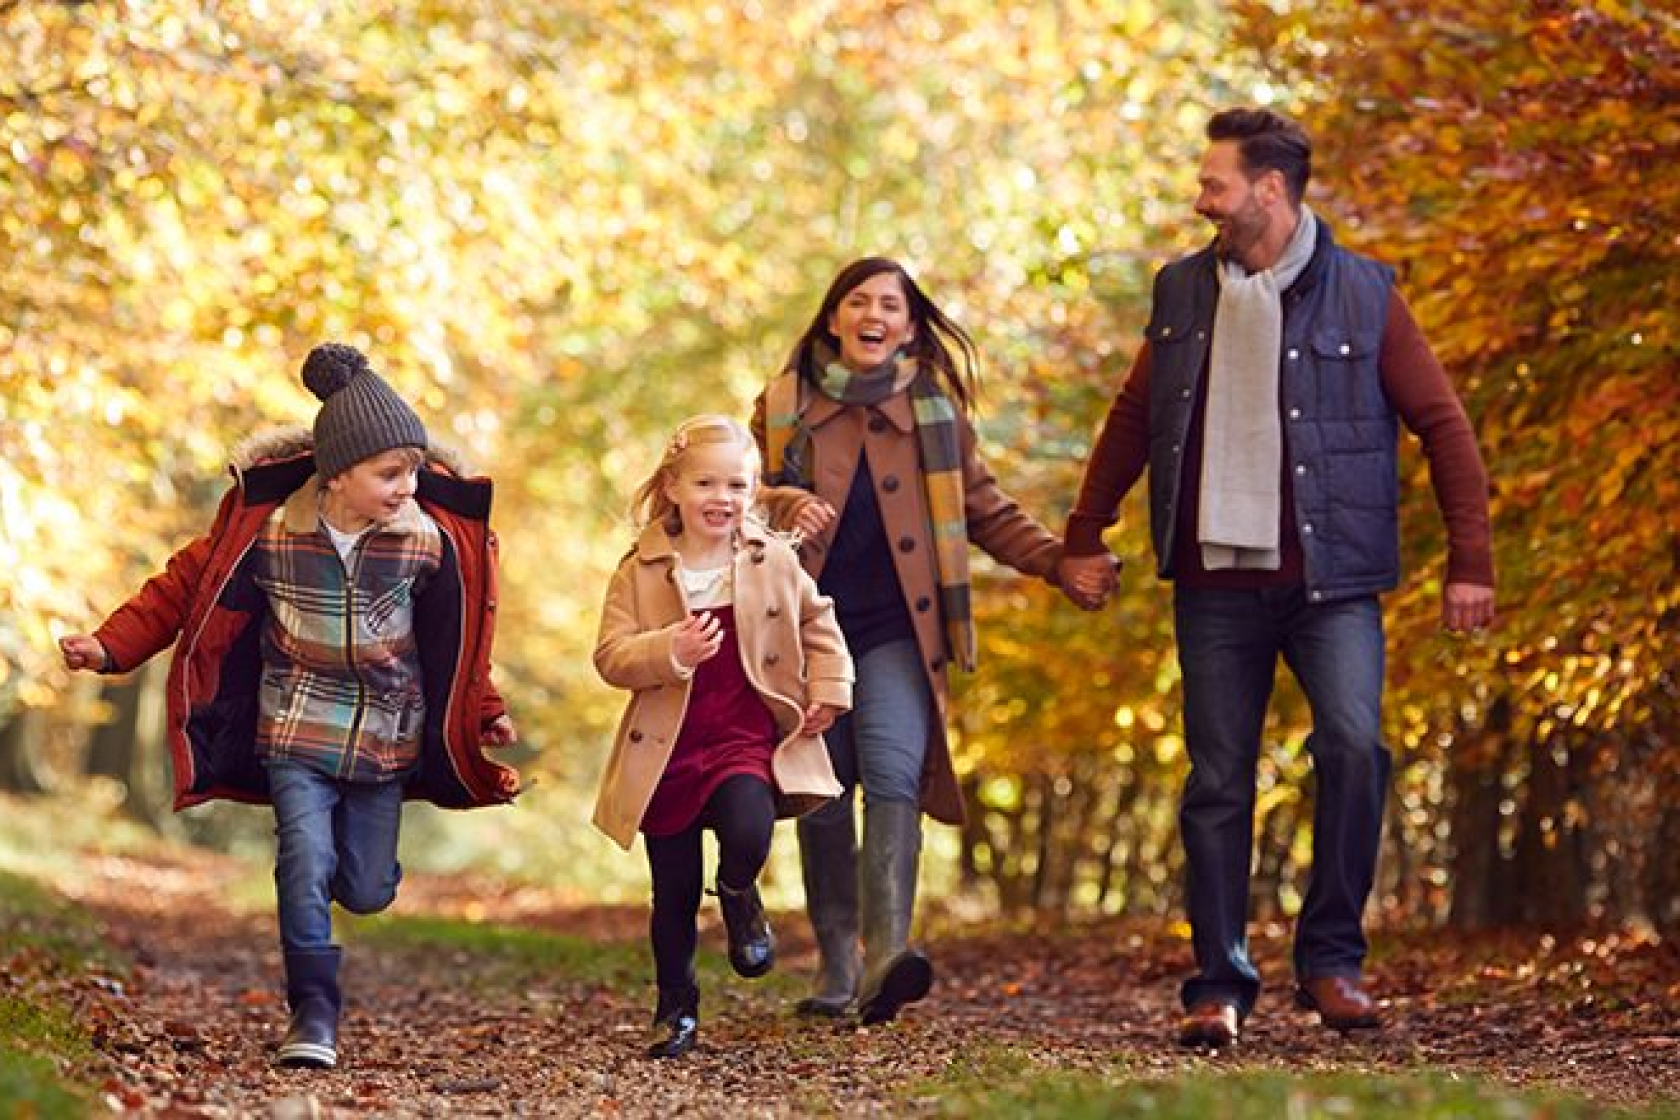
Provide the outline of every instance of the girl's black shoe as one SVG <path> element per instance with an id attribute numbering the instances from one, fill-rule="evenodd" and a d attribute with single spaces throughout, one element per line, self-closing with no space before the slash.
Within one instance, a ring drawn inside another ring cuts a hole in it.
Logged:
<path id="1" fill-rule="evenodd" d="M 696 987 L 679 990 L 660 989 L 653 1023 L 655 1041 L 646 1051 L 648 1057 L 658 1059 L 678 1058 L 693 1048 L 697 1039 L 699 993 Z"/>
<path id="2" fill-rule="evenodd" d="M 732 968 L 743 978 L 757 978 L 770 971 L 774 963 L 774 941 L 756 884 L 737 890 L 726 885 L 720 879 L 715 885 L 728 937 L 728 955 Z"/>

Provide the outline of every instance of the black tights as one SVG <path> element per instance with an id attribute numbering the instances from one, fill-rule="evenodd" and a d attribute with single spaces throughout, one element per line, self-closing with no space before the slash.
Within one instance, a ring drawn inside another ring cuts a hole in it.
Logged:
<path id="1" fill-rule="evenodd" d="M 663 837 L 644 837 L 652 881 L 652 910 L 649 929 L 655 960 L 657 984 L 661 990 L 683 990 L 694 984 L 693 964 L 698 938 L 696 919 L 703 892 L 702 831 L 709 827 L 717 837 L 719 851 L 718 882 L 737 891 L 753 886 L 767 859 L 776 815 L 771 786 L 755 776 L 739 775 L 727 779 L 712 792 L 696 821 L 680 833 Z"/>

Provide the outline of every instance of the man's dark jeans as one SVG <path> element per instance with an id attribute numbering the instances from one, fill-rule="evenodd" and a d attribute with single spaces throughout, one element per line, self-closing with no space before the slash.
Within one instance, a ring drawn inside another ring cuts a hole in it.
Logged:
<path id="1" fill-rule="evenodd" d="M 1294 961 L 1297 978 L 1359 974 L 1367 949 L 1360 918 L 1374 881 L 1391 760 L 1381 740 L 1380 715 L 1384 668 L 1384 638 L 1380 602 L 1373 596 L 1313 605 L 1299 587 L 1258 592 L 1177 588 L 1174 615 L 1183 683 L 1186 742 L 1192 766 L 1180 806 L 1180 827 L 1186 854 L 1188 910 L 1198 974 L 1184 984 L 1181 995 L 1186 1007 L 1210 999 L 1231 1003 L 1246 1017 L 1259 994 L 1260 980 L 1248 953 L 1247 926 L 1258 755 L 1279 654 L 1294 674 L 1309 702 L 1314 727 L 1306 743 L 1316 774 L 1312 875 L 1296 931 Z"/>

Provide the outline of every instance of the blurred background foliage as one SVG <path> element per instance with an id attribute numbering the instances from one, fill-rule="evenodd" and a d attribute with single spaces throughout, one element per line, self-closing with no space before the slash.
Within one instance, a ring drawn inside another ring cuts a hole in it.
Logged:
<path id="1" fill-rule="evenodd" d="M 332 337 L 364 347 L 445 442 L 494 479 L 505 570 L 497 671 L 525 737 L 518 762 L 536 784 L 514 809 L 455 815 L 416 810 L 406 843 L 411 864 L 488 870 L 594 896 L 640 895 L 643 870 L 587 828 L 588 799 L 623 697 L 596 682 L 589 658 L 601 588 L 629 539 L 625 505 L 672 424 L 695 410 L 745 411 L 848 258 L 897 255 L 981 345 L 983 449 L 1008 490 L 1059 529 L 1093 431 L 1137 347 L 1154 269 L 1206 237 L 1189 208 L 1206 115 L 1230 103 L 1269 103 L 1303 117 L 1319 145 L 1313 201 L 1347 241 L 1399 266 L 1403 289 L 1467 398 L 1494 478 L 1503 619 L 1495 634 L 1467 642 L 1436 633 L 1443 541 L 1415 444 L 1406 452 L 1408 581 L 1390 600 L 1390 737 L 1398 762 L 1380 904 L 1395 922 L 1680 922 L 1680 754 L 1675 669 L 1680 397 L 1675 330 L 1680 184 L 1680 26 L 1665 7 L 1633 3 L 1186 2 L 614 2 L 523 7 L 480 0 L 368 3 L 0 3 L 0 787 L 93 801 L 202 842 L 266 851 L 265 814 L 226 806 L 170 817 L 158 731 L 161 663 L 119 682 L 68 678 L 52 639 L 94 624 L 210 516 L 231 448 L 249 433 L 314 415 L 295 370 L 311 344 Z M 972 822 L 936 833 L 934 880 L 947 893 L 1004 911 L 1172 913 L 1177 897 L 1176 795 L 1184 767 L 1167 595 L 1151 574 L 1140 487 L 1111 541 L 1128 566 L 1118 605 L 1089 617 L 1007 571 L 979 565 L 982 669 L 958 688 L 957 744 Z M 1304 704 L 1286 682 L 1267 728 L 1256 852 L 1261 916 L 1292 913 L 1303 889 L 1311 811 Z"/>

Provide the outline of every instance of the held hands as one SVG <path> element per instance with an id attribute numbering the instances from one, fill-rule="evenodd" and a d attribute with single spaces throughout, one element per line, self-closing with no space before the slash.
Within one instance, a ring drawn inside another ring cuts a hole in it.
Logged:
<path id="1" fill-rule="evenodd" d="M 518 734 L 510 717 L 505 712 L 484 728 L 480 735 L 482 745 L 495 748 L 511 747 L 518 742 Z"/>
<path id="2" fill-rule="evenodd" d="M 1471 583 L 1453 582 L 1445 586 L 1442 602 L 1442 625 L 1448 632 L 1457 633 L 1480 631 L 1489 626 L 1493 620 L 1495 613 L 1493 588 Z"/>
<path id="3" fill-rule="evenodd" d="M 693 668 L 717 654 L 722 645 L 723 635 L 721 623 L 710 611 L 701 611 L 671 626 L 672 656 L 685 670 Z"/>
<path id="4" fill-rule="evenodd" d="M 806 708 L 800 730 L 800 735 L 811 736 L 819 735 L 829 730 L 843 710 L 833 705 L 814 701 Z"/>
<path id="5" fill-rule="evenodd" d="M 69 635 L 59 639 L 59 645 L 66 667 L 72 671 L 81 670 L 102 671 L 108 663 L 108 654 L 103 644 L 95 638 L 85 635 Z"/>
<path id="6" fill-rule="evenodd" d="M 1119 560 L 1109 552 L 1085 556 L 1064 555 L 1058 564 L 1058 581 L 1063 592 L 1072 602 L 1083 610 L 1094 611 L 1103 607 L 1116 589 L 1121 565 Z"/>

